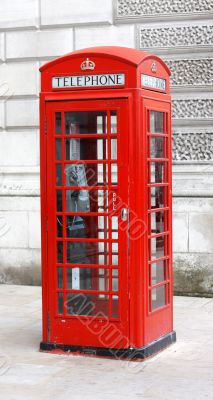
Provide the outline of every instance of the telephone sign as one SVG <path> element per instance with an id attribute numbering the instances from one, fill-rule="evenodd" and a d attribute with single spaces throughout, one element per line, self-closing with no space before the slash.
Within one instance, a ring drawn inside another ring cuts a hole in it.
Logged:
<path id="1" fill-rule="evenodd" d="M 53 77 L 52 80 L 52 88 L 58 89 L 63 88 L 95 87 L 114 86 L 123 86 L 125 83 L 125 75 L 123 74 L 99 74 L 95 75 L 86 75 L 82 76 L 82 75 L 65 76 Z"/>

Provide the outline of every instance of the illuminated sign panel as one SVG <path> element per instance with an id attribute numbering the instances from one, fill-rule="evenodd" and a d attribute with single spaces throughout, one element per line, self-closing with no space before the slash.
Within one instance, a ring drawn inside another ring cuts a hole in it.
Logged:
<path id="1" fill-rule="evenodd" d="M 165 80 L 161 78 L 156 77 L 148 75 L 142 74 L 141 77 L 141 82 L 142 86 L 148 87 L 149 88 L 161 90 L 165 91 L 166 89 L 166 80 Z"/>
<path id="2" fill-rule="evenodd" d="M 56 89 L 65 88 L 77 88 L 82 87 L 80 88 L 89 87 L 94 87 L 117 86 L 121 86 L 125 85 L 125 74 L 120 73 L 118 74 L 104 74 L 76 76 L 75 75 L 71 76 L 61 76 L 53 77 L 52 80 L 52 88 Z"/>

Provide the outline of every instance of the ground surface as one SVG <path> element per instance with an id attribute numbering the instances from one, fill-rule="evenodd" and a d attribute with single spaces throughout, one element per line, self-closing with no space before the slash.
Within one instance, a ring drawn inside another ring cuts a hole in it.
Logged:
<path id="1" fill-rule="evenodd" d="M 178 342 L 151 359 L 141 363 L 68 355 L 56 355 L 38 352 L 41 335 L 41 291 L 39 287 L 16 286 L 0 285 L 0 400 L 41 400 L 46 399 L 69 400 L 109 400 L 131 399 L 160 400 L 194 400 L 213 399 L 213 299 L 179 297 L 175 297 L 175 327 Z"/>

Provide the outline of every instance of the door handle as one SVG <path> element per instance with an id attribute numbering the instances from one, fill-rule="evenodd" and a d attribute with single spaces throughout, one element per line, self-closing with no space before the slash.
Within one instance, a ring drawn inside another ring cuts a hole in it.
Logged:
<path id="1" fill-rule="evenodd" d="M 121 213 L 121 217 L 122 221 L 127 221 L 128 217 L 128 209 L 126 208 L 122 208 Z"/>

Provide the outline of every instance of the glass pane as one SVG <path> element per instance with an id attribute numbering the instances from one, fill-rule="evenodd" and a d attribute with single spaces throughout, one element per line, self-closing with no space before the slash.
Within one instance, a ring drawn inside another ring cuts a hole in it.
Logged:
<path id="1" fill-rule="evenodd" d="M 62 144 L 61 139 L 56 139 L 56 160 L 61 160 L 62 158 Z"/>
<path id="2" fill-rule="evenodd" d="M 62 237 L 63 235 L 63 218 L 60 216 L 58 216 L 57 219 L 57 237 Z"/>
<path id="3" fill-rule="evenodd" d="M 119 300 L 118 296 L 114 296 L 116 295 L 112 296 L 112 317 L 114 318 L 118 318 L 119 316 Z"/>
<path id="4" fill-rule="evenodd" d="M 65 167 L 66 182 L 66 186 L 95 186 L 97 185 L 102 186 L 108 184 L 108 164 L 91 164 L 79 163 L 77 164 L 66 164 Z"/>
<path id="5" fill-rule="evenodd" d="M 117 254 L 118 252 L 118 243 L 112 243 L 112 252 Z"/>
<path id="6" fill-rule="evenodd" d="M 114 186 L 116 184 L 117 186 L 118 182 L 118 171 L 117 164 L 111 164 L 111 182 Z"/>
<path id="7" fill-rule="evenodd" d="M 63 243 L 61 242 L 57 242 L 57 261 L 58 263 L 62 263 L 63 261 Z"/>
<path id="8" fill-rule="evenodd" d="M 165 254 L 164 248 L 165 242 L 165 236 L 161 236 L 163 237 L 152 238 L 151 241 L 152 255 L 152 259 L 156 259 L 164 256 Z"/>
<path id="9" fill-rule="evenodd" d="M 66 310 L 68 315 L 74 315 L 97 316 L 108 316 L 109 312 L 109 296 L 105 295 L 94 294 L 82 293 L 68 293 L 67 295 Z"/>
<path id="10" fill-rule="evenodd" d="M 104 242 L 67 242 L 67 263 L 76 264 L 93 264 L 108 265 L 109 263 L 109 250 L 108 243 Z"/>
<path id="11" fill-rule="evenodd" d="M 118 269 L 112 269 L 112 291 L 113 291 L 117 292 L 118 290 Z"/>
<path id="12" fill-rule="evenodd" d="M 68 238 L 91 238 L 108 239 L 108 216 L 90 216 L 76 215 L 74 216 L 68 216 L 66 219 L 66 234 Z"/>
<path id="13" fill-rule="evenodd" d="M 55 115 L 55 130 L 56 134 L 61 134 L 61 114 L 60 112 L 56 112 Z"/>
<path id="14" fill-rule="evenodd" d="M 111 139 L 111 159 L 113 160 L 117 160 L 117 139 Z"/>
<path id="15" fill-rule="evenodd" d="M 56 192 L 57 202 L 57 212 L 61 212 L 62 210 L 62 192 L 61 190 L 57 190 Z"/>
<path id="16" fill-rule="evenodd" d="M 150 191 L 151 197 L 151 208 L 153 209 L 158 208 L 162 208 L 168 206 L 166 192 L 167 194 L 167 188 L 165 187 L 152 187 Z"/>
<path id="17" fill-rule="evenodd" d="M 58 295 L 58 314 L 63 314 L 63 293 L 59 292 Z"/>
<path id="18" fill-rule="evenodd" d="M 58 284 L 57 287 L 59 288 L 63 288 L 63 268 L 59 267 L 57 269 L 57 280 Z"/>
<path id="19" fill-rule="evenodd" d="M 116 111 L 111 111 L 110 113 L 111 129 L 111 133 L 117 133 L 117 115 Z"/>
<path id="20" fill-rule="evenodd" d="M 166 213 L 162 211 L 163 212 L 154 212 L 150 214 L 151 230 L 151 234 L 156 234 L 167 231 L 166 230 L 166 224 L 165 217 Z"/>
<path id="21" fill-rule="evenodd" d="M 61 164 L 57 164 L 56 167 L 56 186 L 62 186 L 62 166 Z"/>
<path id="22" fill-rule="evenodd" d="M 159 286 L 161 287 L 153 288 L 152 291 L 152 310 L 154 310 L 165 305 L 165 286 Z"/>
<path id="23" fill-rule="evenodd" d="M 163 158 L 167 156 L 165 155 L 164 154 L 164 142 L 165 138 L 161 137 L 151 137 L 150 140 L 150 158 Z"/>
<path id="24" fill-rule="evenodd" d="M 107 113 L 104 111 L 82 111 L 80 112 L 65 112 L 65 134 L 94 134 L 96 133 L 103 134 L 107 133 Z"/>
<path id="25" fill-rule="evenodd" d="M 118 265 L 118 255 L 112 255 L 112 265 Z"/>
<path id="26" fill-rule="evenodd" d="M 83 138 L 74 138 L 72 139 L 66 139 L 65 142 L 65 159 L 68 160 L 107 160 L 108 156 L 107 144 L 107 140 L 105 139 Z"/>
<path id="27" fill-rule="evenodd" d="M 150 132 L 153 133 L 164 133 L 164 126 L 163 121 L 164 113 L 162 112 L 155 111 L 151 111 L 150 114 Z"/>
<path id="28" fill-rule="evenodd" d="M 118 218 L 119 217 L 115 216 L 114 217 L 113 216 L 111 220 L 112 226 L 112 238 L 114 239 L 118 239 Z"/>
<path id="29" fill-rule="evenodd" d="M 163 260 L 156 263 L 151 264 L 152 272 L 152 285 L 154 285 L 161 282 L 165 280 L 165 263 L 167 263 Z"/>
<path id="30" fill-rule="evenodd" d="M 87 290 L 108 291 L 109 289 L 109 273 L 108 269 L 90 268 L 67 268 L 67 289 L 78 290 Z"/>
<path id="31" fill-rule="evenodd" d="M 151 162 L 150 165 L 150 183 L 161 183 L 165 182 L 164 171 L 164 163 L 160 162 Z"/>
<path id="32" fill-rule="evenodd" d="M 82 190 L 78 189 L 80 190 L 66 190 L 66 211 L 69 212 L 107 212 L 108 210 L 108 192 L 103 190 Z"/>

